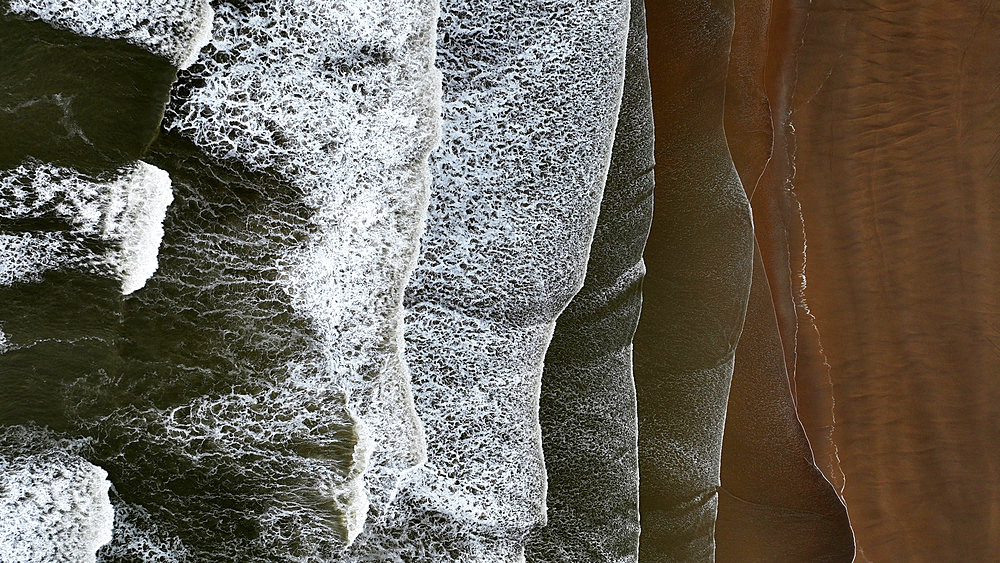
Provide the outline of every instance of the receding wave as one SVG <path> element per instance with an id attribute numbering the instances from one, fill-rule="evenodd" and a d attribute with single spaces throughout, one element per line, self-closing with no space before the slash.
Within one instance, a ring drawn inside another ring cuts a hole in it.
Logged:
<path id="1" fill-rule="evenodd" d="M 353 560 L 420 561 L 521 561 L 527 532 L 544 523 L 546 482 L 538 417 L 538 401 L 542 364 L 556 318 L 581 285 L 607 170 L 622 87 L 628 1 L 595 0 L 556 7 L 534 3 L 442 2 L 437 61 L 444 75 L 442 144 L 431 156 L 434 181 L 420 258 L 407 291 L 406 358 L 412 372 L 417 409 L 427 430 L 428 463 L 408 476 L 390 513 L 377 515 L 351 552 Z"/>

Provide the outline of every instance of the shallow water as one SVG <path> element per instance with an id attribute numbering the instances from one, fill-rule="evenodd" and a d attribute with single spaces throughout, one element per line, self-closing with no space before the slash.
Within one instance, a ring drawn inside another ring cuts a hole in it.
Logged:
<path id="1" fill-rule="evenodd" d="M 645 267 L 641 259 L 652 213 L 653 169 L 653 125 L 646 51 L 645 11 L 641 0 L 632 1 L 624 89 L 609 171 L 583 286 L 559 317 L 545 360 L 539 411 L 548 485 L 546 526 L 534 531 L 526 547 L 527 562 L 636 562 L 639 540 L 637 418 L 631 344 L 641 308 L 641 285 Z"/>
<path id="2" fill-rule="evenodd" d="M 770 283 L 758 248 L 755 252 L 752 288 L 744 329 L 737 350 L 722 451 L 720 500 L 716 532 L 718 561 L 742 561 L 747 559 L 849 561 L 854 557 L 854 539 L 846 509 L 833 487 L 816 466 L 813 452 L 796 410 Z M 767 71 L 780 66 L 768 47 L 785 39 L 779 31 L 787 24 L 766 0 L 737 0 L 734 5 L 736 18 L 727 79 L 725 126 L 728 144 L 745 190 L 750 197 L 763 196 L 772 175 L 764 176 L 765 170 L 782 162 L 782 144 L 775 145 L 774 109 L 768 99 Z M 776 228 L 759 209 L 754 210 L 757 243 Z"/>
<path id="3" fill-rule="evenodd" d="M 634 352 L 639 421 L 641 561 L 710 560 L 714 555 L 714 529 L 720 480 L 721 449 L 734 352 L 741 332 L 751 281 L 753 235 L 749 207 L 727 146 L 723 125 L 725 84 L 733 19 L 731 2 L 665 2 L 648 12 L 649 48 L 656 144 L 656 187 L 652 228 L 644 257 L 648 271 L 644 286 L 643 312 L 636 335 Z"/>

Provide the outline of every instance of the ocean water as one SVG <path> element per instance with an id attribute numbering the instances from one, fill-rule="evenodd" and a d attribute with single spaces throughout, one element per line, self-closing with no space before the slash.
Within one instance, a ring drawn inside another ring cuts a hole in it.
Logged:
<path id="1" fill-rule="evenodd" d="M 679 1 L 662 3 L 648 11 L 649 55 L 656 142 L 656 183 L 652 227 L 644 255 L 647 271 L 644 283 L 643 310 L 634 343 L 634 370 L 638 401 L 640 486 L 641 561 L 707 561 L 715 558 L 714 532 L 720 480 L 723 433 L 735 350 L 741 334 L 751 283 L 753 247 L 753 225 L 749 205 L 729 151 L 723 123 L 725 94 L 734 15 L 732 2 Z"/>
<path id="2" fill-rule="evenodd" d="M 7 169 L 16 167 L 29 157 L 53 164 L 67 166 L 86 172 L 100 172 L 137 161 L 156 135 L 176 71 L 168 61 L 132 44 L 99 37 L 82 36 L 38 21 L 15 18 L 0 3 L 4 32 L 0 37 L 0 60 L 2 71 L 0 115 L 6 140 L 0 147 L 0 167 Z"/>
<path id="3" fill-rule="evenodd" d="M 34 144 L 4 143 L 2 257 L 4 424 L 12 431 L 38 424 L 51 429 L 54 452 L 65 439 L 81 443 L 71 461 L 24 459 L 12 449 L 11 467 L 56 474 L 55 484 L 39 476 L 39 491 L 71 486 L 89 468 L 113 482 L 114 524 L 82 514 L 73 527 L 71 510 L 63 533 L 25 558 L 37 560 L 72 549 L 97 550 L 102 561 L 232 560 L 242 557 L 284 560 L 332 559 L 361 530 L 370 501 L 389 498 L 397 475 L 423 459 L 423 436 L 409 397 L 408 376 L 400 354 L 402 289 L 414 261 L 429 185 L 426 156 L 438 137 L 439 78 L 431 62 L 436 5 L 393 3 L 365 8 L 292 3 L 268 8 L 220 6 L 216 18 L 206 2 L 137 4 L 131 12 L 112 2 L 11 3 L 4 7 L 4 53 L 19 63 L 5 67 L 4 136 L 29 131 Z M 254 46 L 231 41 L 241 34 L 256 37 L 275 59 L 262 62 L 255 52 L 242 65 L 219 63 Z M 22 529 L 0 537 L 4 560 L 21 560 Z M 258 112 L 247 111 L 248 80 L 275 79 L 252 93 Z M 297 76 L 281 63 L 293 49 L 301 49 Z M 93 502 L 109 507 L 108 487 L 94 487 Z M 340 25 L 345 44 L 326 42 L 330 25 Z M 281 139 L 255 138 L 254 124 Z M 170 94 L 177 67 L 188 68 Z M 222 150 L 216 141 L 223 137 L 239 144 Z M 61 540 L 74 533 L 80 549 Z"/>
<path id="4" fill-rule="evenodd" d="M 0 147 L 0 417 L 4 435 L 0 466 L 8 468 L 0 510 L 36 510 L 33 504 L 8 508 L 22 489 L 61 507 L 48 521 L 24 517 L 25 526 L 0 527 L 0 560 L 193 561 L 524 561 L 527 536 L 546 523 L 547 481 L 538 409 L 544 361 L 557 319 L 582 285 L 608 174 L 624 82 L 630 3 L 623 0 L 491 3 L 475 1 L 381 0 L 373 2 L 164 0 L 151 2 L 13 0 L 1 3 L 0 135 L 26 139 Z M 627 381 L 629 352 L 624 345 L 605 368 Z M 642 275 L 633 263 L 625 277 Z"/>
<path id="5" fill-rule="evenodd" d="M 232 162 L 286 181 L 303 207 L 304 232 L 280 251 L 275 280 L 296 311 L 306 318 L 316 338 L 313 350 L 318 356 L 294 368 L 295 392 L 304 402 L 288 411 L 309 410 L 313 392 L 341 389 L 360 438 L 354 462 L 357 471 L 349 508 L 348 540 L 361 531 L 370 502 L 377 509 L 394 498 L 400 476 L 425 459 L 424 431 L 414 411 L 408 371 L 402 356 L 402 293 L 415 262 L 425 214 L 430 183 L 427 155 L 440 136 L 440 75 L 434 67 L 433 43 L 437 4 L 413 1 L 339 5 L 325 2 L 296 2 L 218 6 L 212 41 L 178 85 L 178 101 L 167 113 L 165 129 L 188 139 L 219 162 Z"/>
<path id="6" fill-rule="evenodd" d="M 643 0 L 631 1 L 624 87 L 610 166 L 583 286 L 559 317 L 545 360 L 539 414 L 548 485 L 546 526 L 533 531 L 526 548 L 527 562 L 636 563 L 638 556 L 639 524 L 638 490 L 637 409 L 633 377 L 632 342 L 641 307 L 641 284 L 645 269 L 642 257 L 653 209 L 653 121 L 646 47 L 645 9 Z"/>
<path id="7" fill-rule="evenodd" d="M 69 390 L 84 374 L 117 370 L 116 332 L 123 296 L 142 287 L 156 268 L 163 219 L 173 194 L 168 173 L 138 159 L 155 135 L 175 70 L 167 63 L 136 46 L 76 35 L 38 22 L 11 18 L 5 7 L 0 23 L 3 104 L 0 110 L 0 130 L 4 138 L 0 176 L 0 277 L 2 340 L 0 351 L 3 415 L 4 515 L 0 546 L 4 560 L 93 560 L 95 550 L 110 539 L 112 522 L 108 473 L 88 448 L 87 432 L 77 432 L 73 408 L 79 398 Z M 107 85 L 94 84 L 93 75 L 106 76 Z"/>
<path id="8" fill-rule="evenodd" d="M 121 0 L 112 2 L 107 0 L 88 1 L 74 0 L 55 1 L 49 0 L 6 0 L 6 12 L 28 20 L 39 20 L 82 36 L 109 39 L 120 39 L 143 48 L 153 54 L 165 58 L 178 68 L 186 68 L 194 62 L 200 49 L 210 40 L 213 12 L 208 0 Z"/>
<path id="9" fill-rule="evenodd" d="M 409 475 L 391 512 L 378 519 L 356 546 L 356 558 L 372 552 L 389 561 L 523 561 L 526 534 L 545 522 L 546 482 L 537 409 L 543 359 L 558 315 L 581 286 L 606 178 L 622 90 L 629 4 L 619 0 L 595 0 L 581 3 L 442 1 L 438 35 L 438 65 L 443 75 L 442 141 L 430 160 L 434 179 L 420 257 L 406 292 L 406 359 L 411 369 L 417 409 L 427 431 L 428 461 L 420 470 Z"/>

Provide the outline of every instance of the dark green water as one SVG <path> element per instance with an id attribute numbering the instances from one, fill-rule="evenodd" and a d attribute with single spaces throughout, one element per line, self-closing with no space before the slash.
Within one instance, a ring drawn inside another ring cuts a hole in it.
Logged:
<path id="1" fill-rule="evenodd" d="M 325 2 L 318 17 L 295 3 L 217 2 L 213 42 L 172 87 L 176 70 L 165 61 L 120 41 L 86 39 L 36 23 L 3 19 L 5 136 L 0 181 L 0 286 L 0 426 L 32 425 L 87 444 L 78 453 L 108 471 L 116 513 L 113 541 L 98 554 L 102 561 L 523 561 L 527 536 L 550 517 L 549 533 L 533 537 L 528 561 L 563 560 L 566 551 L 628 558 L 637 549 L 635 419 L 628 344 L 638 313 L 639 252 L 648 227 L 650 123 L 641 26 L 635 26 L 620 142 L 612 147 L 625 56 L 627 1 L 595 0 L 565 6 L 527 1 L 508 6 L 456 1 L 439 14 L 437 3 L 422 0 L 363 7 Z M 105 228 L 138 200 L 162 199 L 164 189 L 173 196 L 162 222 L 162 243 L 148 225 L 137 235 Z M 583 296 L 561 320 L 545 375 L 544 436 L 539 434 L 538 385 L 553 323 L 580 286 L 595 220 L 599 231 Z M 131 249 L 138 241 L 142 257 L 157 256 L 156 273 L 136 284 Z M 615 152 L 604 217 L 596 219 L 610 152 Z M 348 551 L 345 540 L 362 527 L 358 514 L 368 514 L 367 528 Z M 580 475 L 622 462 L 600 480 Z M 553 464 L 548 478 L 540 445 Z M 598 514 L 619 506 L 619 519 Z M 357 471 L 370 453 L 363 481 Z M 593 448 L 586 459 L 573 450 Z"/>
<path id="2" fill-rule="evenodd" d="M 161 549 L 175 559 L 203 561 L 329 555 L 344 544 L 343 497 L 329 489 L 347 480 L 357 439 L 340 390 L 302 389 L 299 382 L 323 367 L 313 331 L 280 286 L 283 252 L 307 238 L 309 213 L 298 192 L 272 176 L 242 172 L 209 160 L 190 143 L 158 131 L 177 71 L 165 60 L 124 42 L 82 37 L 41 24 L 3 17 L 0 30 L 0 177 L 13 178 L 22 163 L 52 163 L 100 185 L 121 176 L 120 168 L 140 159 L 169 173 L 174 199 L 167 212 L 156 274 L 137 292 L 123 297 L 119 272 L 101 261 L 116 251 L 116 242 L 83 230 L 59 207 L 73 201 L 73 186 L 50 197 L 16 178 L 5 185 L 4 199 L 36 209 L 36 215 L 0 215 L 0 252 L 5 269 L 23 266 L 11 257 L 11 237 L 55 236 L 73 247 L 70 258 L 32 278 L 0 286 L 0 424 L 45 426 L 60 435 L 90 439 L 87 460 L 109 471 L 117 513 L 114 542 L 100 553 L 106 561 L 137 561 Z"/>
<path id="3" fill-rule="evenodd" d="M 124 42 L 81 36 L 35 21 L 23 21 L 0 15 L 0 139 L 0 168 L 15 167 L 28 157 L 89 171 L 114 168 L 137 159 L 147 150 L 157 132 L 176 72 L 169 62 L 140 48 Z"/>
<path id="4" fill-rule="evenodd" d="M 32 158 L 100 175 L 140 157 L 156 136 L 176 70 L 164 60 L 123 42 L 83 37 L 36 22 L 26 22 L 3 15 L 0 28 L 0 169 L 11 169 Z M 78 374 L 111 366 L 118 356 L 113 346 L 123 307 L 118 281 L 67 269 L 49 273 L 44 282 L 0 287 L 0 321 L 11 349 L 0 357 L 0 419 L 5 424 L 18 424 L 30 421 L 60 429 L 66 429 L 67 406 L 61 388 Z M 0 216 L 0 233 L 7 234 L 69 230 L 73 227 L 49 212 L 27 218 Z M 87 240 L 94 252 L 101 252 L 101 241 Z"/>

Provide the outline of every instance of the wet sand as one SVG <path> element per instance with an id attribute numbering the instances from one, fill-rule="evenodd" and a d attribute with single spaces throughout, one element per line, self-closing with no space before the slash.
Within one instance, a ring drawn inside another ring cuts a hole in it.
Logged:
<path id="1" fill-rule="evenodd" d="M 816 0 L 809 11 L 792 103 L 796 170 L 793 192 L 801 206 L 808 244 L 804 298 L 819 331 L 800 329 L 796 380 L 821 383 L 799 392 L 799 411 L 804 421 L 824 419 L 827 403 L 813 390 L 832 380 L 833 434 L 845 480 L 843 492 L 859 542 L 859 560 L 884 561 L 1000 560 L 1000 434 L 996 415 L 1000 401 L 1000 295 L 997 276 L 1000 266 L 996 243 L 1000 217 L 1000 34 L 1000 5 L 982 1 L 957 3 L 892 1 L 854 2 Z"/>
<path id="2" fill-rule="evenodd" d="M 716 560 L 722 562 L 766 561 L 791 563 L 805 561 L 850 562 L 855 554 L 854 540 L 846 509 L 835 491 L 813 462 L 813 455 L 797 416 L 790 392 L 773 305 L 759 253 L 755 253 L 754 275 L 745 325 L 737 350 L 728 406 L 722 454 L 719 507 L 716 525 Z"/>
<path id="3" fill-rule="evenodd" d="M 843 504 L 815 465 L 792 399 L 775 312 L 759 255 L 742 339 L 736 351 L 750 279 L 751 231 L 740 219 L 737 203 L 746 184 L 748 194 L 757 185 L 771 156 L 773 129 L 766 76 L 769 11 L 761 1 L 736 3 L 682 2 L 649 6 L 650 61 L 656 128 L 656 194 L 653 227 L 645 254 L 650 273 L 644 286 L 644 307 L 636 342 L 636 378 L 639 395 L 642 535 L 640 560 L 708 560 L 714 551 L 719 561 L 850 561 L 855 547 Z M 795 314 L 790 302 L 784 316 Z M 739 95 L 725 95 L 727 88 Z"/>
<path id="4" fill-rule="evenodd" d="M 826 526 L 789 532 L 807 549 L 831 541 L 827 556 L 848 558 L 842 508 L 809 463 L 807 445 L 792 413 L 798 415 L 819 467 L 846 501 L 862 561 L 994 560 L 1000 557 L 1000 504 L 996 367 L 1000 361 L 1000 300 L 996 235 L 1000 213 L 1000 54 L 1000 7 L 988 1 L 953 4 L 880 0 L 866 3 L 840 0 L 744 0 L 735 4 L 736 27 L 727 80 L 726 131 L 733 160 L 751 199 L 761 259 L 755 281 L 767 280 L 771 306 L 758 288 L 752 296 L 742 348 L 737 351 L 721 476 L 722 490 L 717 527 L 720 559 L 738 560 L 754 552 L 792 561 L 806 551 L 778 553 L 764 535 L 825 513 Z M 646 260 L 650 266 L 643 323 L 661 323 L 659 359 L 640 356 L 641 323 L 636 357 L 641 434 L 643 405 L 666 400 L 666 389 L 643 392 L 643 377 L 658 365 L 682 364 L 710 347 L 694 337 L 669 337 L 675 319 L 704 320 L 684 309 L 689 296 L 675 271 L 696 265 L 661 254 L 680 243 L 681 215 L 697 207 L 676 205 L 696 182 L 708 202 L 725 159 L 710 144 L 724 32 L 725 2 L 657 4 L 650 9 L 650 52 L 657 134 L 657 208 Z M 659 531 L 645 515 L 654 507 L 645 492 L 643 540 Z M 695 396 L 678 381 L 670 381 L 676 402 Z M 768 524 L 760 505 L 790 509 Z M 701 400 L 726 388 L 722 377 L 715 388 L 702 379 Z M 710 428 L 715 411 L 699 403 L 701 421 Z M 721 307 L 713 330 L 732 325 Z M 700 533 L 678 524 L 674 537 Z M 674 303 L 664 308 L 656 303 L 672 292 Z M 782 391 L 781 371 L 786 371 L 790 393 Z M 692 443 L 708 444 L 704 437 L 685 436 Z"/>
<path id="5" fill-rule="evenodd" d="M 857 538 L 859 561 L 979 561 L 1000 559 L 1000 503 L 997 407 L 1000 390 L 995 374 L 1000 360 L 997 230 L 1000 213 L 1000 93 L 995 82 L 1000 74 L 1000 7 L 991 2 L 950 3 L 889 1 L 798 0 L 767 3 L 748 1 L 751 20 L 770 8 L 769 33 L 761 34 L 759 26 L 734 40 L 734 58 L 745 57 L 743 75 L 731 73 L 727 131 L 734 156 L 745 182 L 766 162 L 761 178 L 748 188 L 798 414 L 812 443 L 818 465 L 843 494 Z M 738 104 L 731 99 L 736 89 L 747 94 Z M 768 153 L 767 120 L 774 137 Z"/>
<path id="6" fill-rule="evenodd" d="M 723 447 L 720 504 L 716 528 L 718 561 L 850 561 L 854 555 L 854 539 L 844 504 L 814 462 L 813 453 L 797 415 L 788 373 L 794 366 L 796 320 L 790 275 L 776 276 L 776 294 L 772 294 L 759 250 L 755 255 L 753 282 L 746 321 L 737 351 Z M 781 5 L 772 10 L 771 0 L 736 0 L 736 19 L 727 80 L 725 125 L 729 147 L 746 192 L 754 203 L 756 237 L 759 243 L 768 245 L 771 271 L 789 271 L 788 220 L 799 216 L 788 199 L 775 197 L 784 183 L 773 181 L 791 169 L 790 146 L 780 132 L 787 128 L 787 108 L 769 101 L 790 91 L 781 78 L 794 70 L 794 59 L 785 55 L 786 45 L 794 45 L 801 33 L 787 29 L 792 19 Z M 776 311 L 783 322 L 780 331 Z"/>

